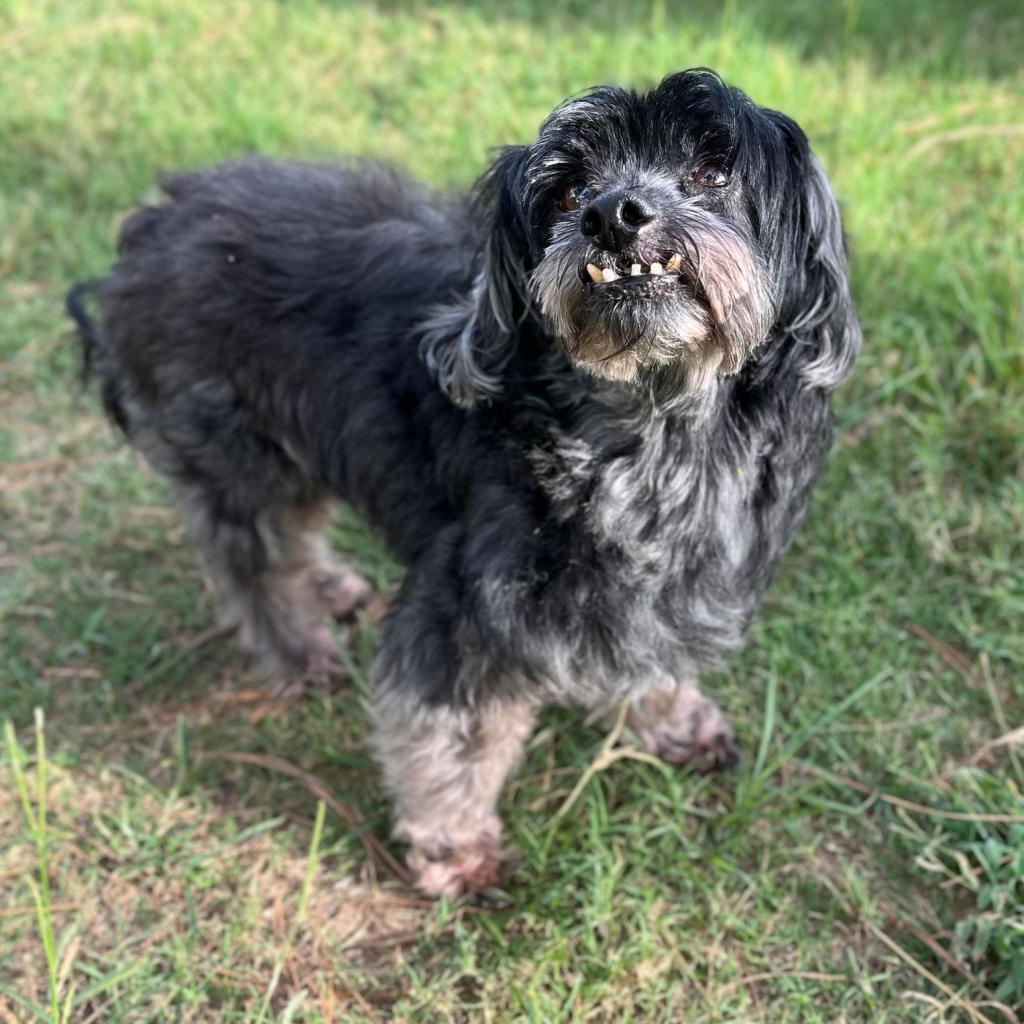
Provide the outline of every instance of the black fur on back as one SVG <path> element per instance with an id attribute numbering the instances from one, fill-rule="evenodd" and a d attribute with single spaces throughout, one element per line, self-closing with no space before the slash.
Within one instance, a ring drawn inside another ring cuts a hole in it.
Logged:
<path id="1" fill-rule="evenodd" d="M 847 374 L 859 346 L 837 206 L 799 127 L 701 72 L 674 77 L 646 97 L 614 89 L 595 92 L 584 120 L 557 112 L 534 146 L 507 151 L 484 180 L 477 202 L 436 197 L 389 170 L 369 164 L 317 166 L 252 157 L 164 181 L 168 202 L 135 211 L 121 230 L 118 262 L 95 289 L 102 316 L 94 327 L 83 314 L 77 288 L 68 299 L 114 420 L 177 485 L 202 494 L 219 522 L 238 526 L 303 487 L 347 500 L 377 528 L 409 571 L 383 630 L 377 676 L 433 702 L 463 704 L 500 688 L 531 689 L 560 702 L 595 703 L 712 667 L 740 644 L 778 560 L 801 521 L 831 441 L 830 393 Z M 651 117 L 668 135 L 674 117 L 729 122 L 747 180 L 735 199 L 772 281 L 770 328 L 735 374 L 716 377 L 706 390 L 665 400 L 665 389 L 600 380 L 576 367 L 553 337 L 531 294 L 530 278 L 552 229 L 541 168 L 547 146 L 608 147 L 663 165 L 671 156 L 665 139 L 649 153 Z"/>

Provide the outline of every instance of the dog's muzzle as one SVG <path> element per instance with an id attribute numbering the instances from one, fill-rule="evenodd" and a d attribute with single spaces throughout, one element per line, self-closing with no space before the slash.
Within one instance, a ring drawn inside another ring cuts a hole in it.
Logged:
<path id="1" fill-rule="evenodd" d="M 665 367 L 686 391 L 703 389 L 715 374 L 733 372 L 767 332 L 771 313 L 761 264 L 743 228 L 695 201 L 655 190 L 619 189 L 603 194 L 586 206 L 575 220 L 563 220 L 556 228 L 532 280 L 543 311 L 573 360 L 598 376 L 639 382 L 645 370 Z"/>

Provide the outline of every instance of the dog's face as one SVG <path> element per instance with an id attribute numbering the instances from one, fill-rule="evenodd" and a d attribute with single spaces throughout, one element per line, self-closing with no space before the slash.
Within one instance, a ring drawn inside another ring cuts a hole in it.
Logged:
<path id="1" fill-rule="evenodd" d="M 733 373 L 769 330 L 776 312 L 769 262 L 759 240 L 766 199 L 778 179 L 770 164 L 782 142 L 780 131 L 747 102 L 708 76 L 685 74 L 671 78 L 645 97 L 605 88 L 559 108 L 543 126 L 527 160 L 525 199 L 539 256 L 530 280 L 542 313 L 572 359 L 597 376 L 636 382 L 652 369 L 668 370 L 688 390 L 700 390 L 717 372 Z"/>
<path id="2" fill-rule="evenodd" d="M 838 206 L 801 129 L 785 115 L 759 107 L 708 70 L 699 69 L 670 76 L 647 95 L 605 86 L 562 105 L 544 122 L 533 145 L 506 148 L 481 184 L 492 222 L 466 326 L 445 354 L 433 357 L 451 394 L 466 404 L 500 389 L 500 364 L 521 323 L 538 319 L 577 365 L 596 376 L 636 386 L 665 406 L 705 389 L 717 376 L 734 373 L 773 336 L 798 338 L 805 381 L 832 388 L 846 375 L 857 349 L 859 333 L 847 283 L 845 253 Z"/>

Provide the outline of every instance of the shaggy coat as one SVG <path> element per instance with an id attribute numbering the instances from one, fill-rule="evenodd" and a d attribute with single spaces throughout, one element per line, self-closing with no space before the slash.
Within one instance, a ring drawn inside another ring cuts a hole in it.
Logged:
<path id="1" fill-rule="evenodd" d="M 322 538 L 330 501 L 346 500 L 379 530 L 408 573 L 384 623 L 376 665 L 376 749 L 396 801 L 396 832 L 411 842 L 420 886 L 442 894 L 477 889 L 494 880 L 502 852 L 494 802 L 540 704 L 555 702 L 595 707 L 630 698 L 634 727 L 648 746 L 673 760 L 731 761 L 728 725 L 694 681 L 738 647 L 783 552 L 801 521 L 831 441 L 830 394 L 849 372 L 861 340 L 849 292 L 840 215 L 824 174 L 795 123 L 700 70 L 674 75 L 647 95 L 606 87 L 564 104 L 545 122 L 535 143 L 503 150 L 470 199 L 441 197 L 378 165 L 315 166 L 253 157 L 165 180 L 168 202 L 135 211 L 121 230 L 118 261 L 106 279 L 73 289 L 69 301 L 112 418 L 172 485 L 240 627 L 242 642 L 277 672 L 301 675 L 331 663 L 323 613 L 347 614 L 366 594 L 357 578 L 332 564 Z M 82 309 L 86 291 L 95 291 L 101 315 L 94 325 Z"/>

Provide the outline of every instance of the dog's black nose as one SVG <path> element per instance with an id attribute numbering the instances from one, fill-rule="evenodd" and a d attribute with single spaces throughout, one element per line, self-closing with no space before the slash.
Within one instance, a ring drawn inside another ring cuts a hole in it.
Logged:
<path id="1" fill-rule="evenodd" d="M 640 196 L 623 189 L 603 194 L 586 207 L 580 219 L 580 231 L 602 249 L 609 252 L 620 252 L 633 243 L 643 228 L 655 219 L 655 212 L 651 205 Z"/>

